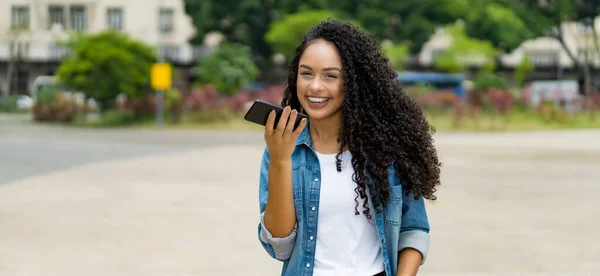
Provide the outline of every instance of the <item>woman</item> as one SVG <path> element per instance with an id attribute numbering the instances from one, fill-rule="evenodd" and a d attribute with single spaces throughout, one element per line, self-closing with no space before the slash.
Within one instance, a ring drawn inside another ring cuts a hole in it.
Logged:
<path id="1" fill-rule="evenodd" d="M 262 159 L 259 196 L 261 220 L 258 230 L 260 243 L 272 257 L 283 261 L 282 275 L 414 275 L 425 261 L 429 245 L 429 225 L 423 199 L 435 200 L 434 192 L 440 183 L 440 165 L 431 135 L 432 131 L 419 106 L 404 93 L 377 41 L 354 26 L 333 20 L 328 20 L 312 28 L 298 47 L 289 67 L 288 85 L 282 103 L 285 107 L 282 117 L 276 126 L 272 113 L 265 127 L 266 148 Z M 297 112 L 306 113 L 310 118 L 294 128 Z"/>

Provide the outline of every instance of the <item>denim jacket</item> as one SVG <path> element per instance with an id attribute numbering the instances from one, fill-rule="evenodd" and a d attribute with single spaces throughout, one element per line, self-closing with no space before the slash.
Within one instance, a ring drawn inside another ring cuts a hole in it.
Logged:
<path id="1" fill-rule="evenodd" d="M 258 226 L 258 237 L 262 246 L 271 257 L 283 262 L 281 276 L 311 276 L 313 271 L 316 243 L 316 239 L 320 192 L 320 169 L 319 162 L 314 151 L 307 124 L 305 128 L 296 141 L 296 146 L 292 156 L 292 171 L 293 195 L 296 217 L 296 225 L 288 237 L 274 238 L 264 226 L 263 216 L 267 201 L 268 187 L 268 176 L 269 154 L 266 148 L 264 152 L 260 169 L 259 192 L 260 222 Z M 403 190 L 400 182 L 395 175 L 395 170 L 393 166 L 388 169 L 389 197 L 386 208 L 382 212 L 375 215 L 375 222 L 383 255 L 385 271 L 387 276 L 395 276 L 397 272 L 398 254 L 403 248 L 414 248 L 422 254 L 422 264 L 425 262 L 429 245 L 429 224 L 423 198 L 414 199 L 414 195 L 403 196 Z"/>

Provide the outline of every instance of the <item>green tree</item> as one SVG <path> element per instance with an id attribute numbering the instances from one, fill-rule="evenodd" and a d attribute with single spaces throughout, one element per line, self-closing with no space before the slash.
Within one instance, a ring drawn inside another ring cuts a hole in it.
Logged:
<path id="1" fill-rule="evenodd" d="M 186 13 L 191 16 L 196 30 L 196 34 L 192 40 L 193 44 L 201 44 L 205 35 L 213 30 L 222 33 L 227 41 L 238 43 L 250 46 L 256 61 L 261 67 L 268 66 L 270 60 L 271 50 L 264 39 L 264 35 L 273 19 L 276 18 L 279 12 L 277 8 L 278 1 L 260 0 L 246 0 L 242 1 L 234 0 L 186 0 L 184 3 Z"/>
<path id="2" fill-rule="evenodd" d="M 434 66 L 439 69 L 451 73 L 456 73 L 463 72 L 468 64 L 474 62 L 478 63 L 483 71 L 488 72 L 492 72 L 496 67 L 495 58 L 498 52 L 496 48 L 488 41 L 480 40 L 470 37 L 466 34 L 465 29 L 461 24 L 454 24 L 446 27 L 445 31 L 451 36 L 452 40 L 450 47 L 438 57 L 434 60 Z"/>
<path id="3" fill-rule="evenodd" d="M 273 22 L 265 36 L 265 40 L 271 45 L 272 49 L 283 54 L 288 58 L 292 55 L 295 49 L 309 29 L 320 22 L 331 18 L 345 20 L 345 19 L 331 12 L 323 10 L 311 10 L 285 16 Z M 356 22 L 351 23 L 361 26 Z"/>
<path id="4" fill-rule="evenodd" d="M 223 33 L 227 40 L 248 45 L 253 49 L 253 54 L 259 57 L 255 59 L 261 67 L 269 62 L 273 51 L 284 51 L 280 49 L 274 49 L 271 41 L 279 39 L 271 36 L 269 41 L 266 34 L 273 28 L 273 22 L 279 22 L 296 13 L 306 14 L 325 10 L 338 17 L 355 20 L 367 30 L 383 40 L 390 40 L 395 45 L 407 45 L 410 54 L 417 54 L 439 26 L 444 26 L 455 22 L 459 19 L 465 21 L 465 34 L 474 39 L 490 41 L 492 46 L 499 50 L 498 54 L 511 51 L 520 46 L 523 41 L 544 35 L 551 21 L 548 17 L 536 9 L 532 9 L 530 3 L 540 2 L 536 0 L 412 0 L 392 1 L 370 0 L 277 0 L 249 0 L 245 1 L 221 0 L 185 0 L 186 10 L 192 17 L 198 31 L 194 42 L 199 42 L 208 31 L 218 31 Z M 297 37 L 297 31 L 287 28 L 292 33 L 278 32 L 285 37 Z M 600 0 L 580 0 L 579 2 L 592 2 Z M 288 44 L 293 49 L 297 42 Z M 555 2 L 564 0 L 549 0 L 546 2 Z M 286 47 L 285 52 L 292 51 Z"/>
<path id="5" fill-rule="evenodd" d="M 192 18 L 197 31 L 192 43 L 200 43 L 205 34 L 211 31 L 218 31 L 224 34 L 227 40 L 241 43 L 251 46 L 255 54 L 264 58 L 271 56 L 272 50 L 264 37 L 269 30 L 272 22 L 277 21 L 292 14 L 314 11 L 325 10 L 342 18 L 353 19 L 361 24 L 364 28 L 382 39 L 389 39 L 396 43 L 406 43 L 409 47 L 411 53 L 417 53 L 434 32 L 437 25 L 443 25 L 453 22 L 458 18 L 464 18 L 472 0 L 409 0 L 397 1 L 363 0 L 282 0 L 278 1 L 264 0 L 249 0 L 245 1 L 223 0 L 185 0 L 185 10 Z"/>
<path id="6" fill-rule="evenodd" d="M 579 1 L 567 0 L 549 0 L 544 3 L 538 1 L 528 0 L 524 1 L 529 9 L 538 14 L 541 21 L 545 24 L 546 28 L 545 33 L 556 39 L 561 45 L 564 50 L 579 69 L 583 70 L 584 76 L 584 90 L 586 95 L 591 95 L 592 92 L 591 81 L 590 61 L 586 58 L 580 59 L 578 53 L 574 53 L 567 45 L 564 38 L 567 30 L 563 27 L 563 23 L 571 22 L 576 23 L 586 23 L 595 30 L 591 19 L 599 15 L 600 7 L 600 1 L 596 0 L 583 0 Z M 600 45 L 598 47 L 597 34 L 592 37 L 597 40 L 595 44 L 600 54 Z M 588 45 L 579 45 L 586 49 Z M 583 53 L 588 54 L 588 49 Z"/>
<path id="7" fill-rule="evenodd" d="M 414 0 L 392 1 L 368 0 L 363 1 L 357 0 L 338 1 L 330 0 L 322 0 L 322 7 L 347 18 L 354 18 L 367 30 L 383 40 L 390 40 L 395 44 L 402 44 L 407 46 L 411 54 L 419 53 L 424 43 L 428 41 L 438 25 L 445 25 L 453 22 L 459 18 L 464 18 L 465 12 L 469 7 L 467 0 Z"/>
<path id="8" fill-rule="evenodd" d="M 112 31 L 106 31 L 93 35 L 85 36 L 71 42 L 72 50 L 72 55 L 61 64 L 57 73 L 58 81 L 71 89 L 83 92 L 88 97 L 93 98 L 100 103 L 102 109 L 105 110 L 113 106 L 117 95 L 121 93 L 133 98 L 144 96 L 150 92 L 150 68 L 155 59 L 155 54 L 152 48 L 123 34 Z"/>
<path id="9" fill-rule="evenodd" d="M 523 85 L 528 74 L 532 72 L 535 69 L 531 57 L 527 55 L 524 55 L 522 59 L 515 69 L 514 74 L 515 79 L 518 85 L 521 86 Z"/>
<path id="10" fill-rule="evenodd" d="M 383 48 L 387 55 L 390 60 L 390 63 L 394 70 L 400 71 L 404 69 L 404 66 L 409 53 L 409 47 L 407 43 L 395 44 L 388 40 L 387 40 L 382 43 Z"/>
<path id="11" fill-rule="evenodd" d="M 528 18 L 536 18 L 535 14 L 527 10 L 519 1 L 505 0 L 468 0 L 469 7 L 464 18 L 466 34 L 474 38 L 490 41 L 493 46 L 504 52 L 509 52 L 515 49 L 521 45 L 523 41 L 537 37 L 541 35 L 545 24 L 540 29 L 540 24 L 534 21 L 527 21 Z"/>
<path id="12" fill-rule="evenodd" d="M 386 18 L 395 18 L 397 19 L 388 21 L 384 35 L 396 42 L 404 42 L 409 43 L 411 54 L 415 54 L 421 51 L 424 44 L 429 40 L 436 30 L 437 26 L 444 26 L 452 23 L 459 19 L 465 18 L 467 11 L 471 9 L 467 0 L 410 0 L 406 1 L 385 1 L 381 4 L 383 9 L 389 12 L 390 16 Z"/>
<path id="13" fill-rule="evenodd" d="M 210 83 L 214 85 L 218 92 L 227 95 L 234 95 L 239 89 L 253 81 L 259 75 L 259 69 L 256 64 L 252 61 L 251 56 L 250 48 L 241 44 L 231 43 L 223 43 L 216 51 L 206 58 L 201 61 L 197 69 L 198 80 L 195 84 L 199 86 Z"/>

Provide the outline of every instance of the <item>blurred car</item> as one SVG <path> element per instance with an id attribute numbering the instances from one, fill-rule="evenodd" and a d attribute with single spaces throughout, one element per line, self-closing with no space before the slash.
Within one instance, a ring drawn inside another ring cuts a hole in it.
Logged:
<path id="1" fill-rule="evenodd" d="M 30 97 L 26 95 L 19 95 L 16 104 L 18 109 L 23 110 L 27 110 L 32 108 L 34 103 L 33 99 Z"/>
<path id="2" fill-rule="evenodd" d="M 13 95 L 15 96 L 4 97 L 0 96 L 0 105 L 4 104 L 9 106 L 9 109 L 13 109 L 15 108 L 19 110 L 28 110 L 32 108 L 34 104 L 34 100 L 30 97 L 27 95 Z"/>
<path id="3" fill-rule="evenodd" d="M 65 90 L 65 88 L 55 82 L 55 77 L 53 76 L 44 75 L 36 77 L 31 87 L 30 95 L 31 94 L 34 101 L 37 97 L 38 93 L 46 89 Z"/>

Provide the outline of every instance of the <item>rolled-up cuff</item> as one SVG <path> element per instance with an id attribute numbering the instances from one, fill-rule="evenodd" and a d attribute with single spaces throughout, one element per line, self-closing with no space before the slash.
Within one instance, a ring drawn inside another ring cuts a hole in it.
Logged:
<path id="1" fill-rule="evenodd" d="M 398 252 L 406 248 L 412 248 L 420 252 L 422 256 L 422 260 L 421 265 L 425 263 L 427 256 L 428 251 L 430 242 L 430 238 L 429 234 L 423 231 L 417 230 L 411 230 L 409 231 L 401 232 L 399 237 Z"/>
<path id="2" fill-rule="evenodd" d="M 276 259 L 286 259 L 290 257 L 293 250 L 295 244 L 295 240 L 297 233 L 297 223 L 291 232 L 288 236 L 280 238 L 273 237 L 271 233 L 266 229 L 264 222 L 264 213 L 261 213 L 260 217 L 261 221 L 261 228 L 260 239 L 265 243 L 270 244 L 273 249 Z"/>

